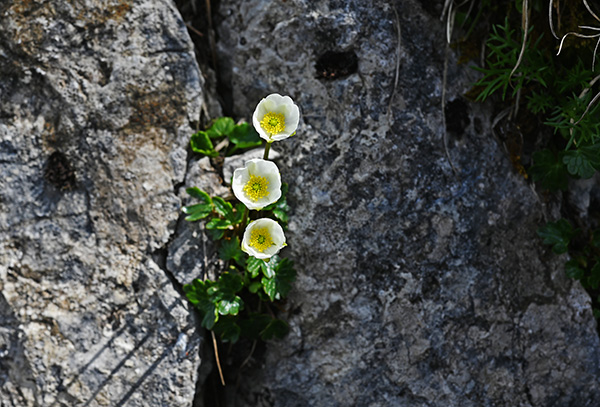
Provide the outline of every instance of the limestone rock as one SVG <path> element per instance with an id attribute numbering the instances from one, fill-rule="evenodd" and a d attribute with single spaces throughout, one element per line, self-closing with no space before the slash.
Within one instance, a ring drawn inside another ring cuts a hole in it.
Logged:
<path id="1" fill-rule="evenodd" d="M 288 199 L 291 209 L 286 255 L 296 261 L 299 272 L 289 303 L 291 332 L 285 340 L 268 344 L 263 360 L 244 372 L 235 406 L 594 406 L 600 404 L 600 347 L 589 298 L 579 284 L 565 278 L 560 260 L 542 245 L 535 231 L 541 223 L 539 203 L 527 182 L 514 170 L 490 128 L 490 111 L 467 103 L 452 113 L 454 122 L 464 124 L 448 134 L 448 148 L 456 173 L 446 157 L 441 102 L 445 52 L 444 29 L 438 14 L 430 15 L 418 1 L 308 1 L 224 0 L 220 2 L 219 46 L 224 77 L 231 81 L 233 108 L 238 116 L 249 118 L 258 100 L 272 92 L 291 95 L 303 111 L 297 136 L 275 145 L 283 155 L 279 161 L 283 181 L 291 184 Z M 457 64 L 455 55 L 449 51 L 447 101 L 458 100 L 475 79 L 473 70 Z"/>
<path id="2" fill-rule="evenodd" d="M 198 121 L 203 97 L 202 83 L 189 36 L 176 8 L 170 1 L 112 0 L 103 2 L 87 1 L 9 1 L 0 3 L 0 398 L 2 407 L 55 406 L 190 406 L 195 394 L 201 339 L 186 300 L 164 267 L 164 252 L 175 230 L 181 204 L 175 187 L 184 181 L 191 122 Z"/>

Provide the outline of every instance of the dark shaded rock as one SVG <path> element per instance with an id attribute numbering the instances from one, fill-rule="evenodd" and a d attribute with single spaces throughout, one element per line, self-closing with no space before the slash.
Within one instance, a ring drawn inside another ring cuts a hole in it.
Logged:
<path id="1" fill-rule="evenodd" d="M 236 406 L 591 406 L 600 404 L 600 363 L 599 342 L 588 296 L 579 284 L 565 278 L 560 261 L 535 236 L 542 212 L 534 192 L 514 169 L 490 130 L 490 112 L 478 106 L 449 104 L 447 114 L 461 114 L 449 119 L 448 146 L 457 173 L 453 172 L 445 153 L 441 104 L 444 61 L 444 28 L 435 6 L 426 12 L 418 1 L 277 2 L 228 0 L 220 2 L 220 49 L 225 77 L 231 77 L 235 114 L 248 118 L 259 99 L 272 92 L 291 95 L 302 109 L 302 123 L 296 136 L 275 146 L 283 154 L 279 161 L 283 181 L 290 183 L 289 203 L 293 210 L 289 223 L 287 255 L 295 260 L 300 273 L 291 296 L 291 333 L 284 341 L 269 343 L 264 359 L 243 373 Z M 328 50 L 352 51 L 357 55 L 358 71 L 329 82 L 315 76 L 315 65 Z M 450 51 L 446 100 L 457 100 L 475 80 L 470 68 L 456 65 L 456 58 Z"/>

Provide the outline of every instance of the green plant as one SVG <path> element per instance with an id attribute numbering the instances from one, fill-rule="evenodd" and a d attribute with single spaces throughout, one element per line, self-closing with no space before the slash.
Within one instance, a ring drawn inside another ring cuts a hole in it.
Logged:
<path id="1" fill-rule="evenodd" d="M 572 3 L 558 11 L 557 2 L 552 0 L 544 6 L 540 1 L 510 0 L 515 5 L 501 23 L 493 26 L 486 44 L 487 53 L 485 66 L 475 69 L 484 74 L 474 87 L 477 101 L 482 101 L 496 96 L 505 107 L 495 123 L 503 119 L 514 123 L 513 127 L 532 129 L 531 133 L 522 135 L 532 145 L 541 145 L 546 148 L 531 152 L 531 164 L 527 173 L 544 191 L 568 190 L 569 179 L 590 178 L 600 169 L 600 123 L 597 118 L 600 112 L 598 83 L 599 78 L 593 72 L 600 41 L 600 28 L 587 25 L 585 18 L 591 16 L 598 23 L 600 19 L 585 0 L 580 4 Z M 538 234 L 557 254 L 568 253 L 571 259 L 565 263 L 565 274 L 580 281 L 592 296 L 595 309 L 600 303 L 600 230 L 593 230 L 592 225 L 585 225 L 580 229 L 574 229 L 566 218 L 539 227 Z M 580 45 L 588 44 L 594 48 L 592 53 L 583 52 L 564 40 L 569 36 L 577 37 Z M 560 38 L 554 28 L 560 26 L 569 31 Z M 537 23 L 549 21 L 549 33 L 558 41 L 552 41 L 546 26 Z M 584 35 L 572 29 L 591 31 Z M 531 126 L 531 123 L 543 123 L 544 126 Z M 563 24 L 555 24 L 555 15 Z M 556 57 L 556 47 L 561 55 Z M 547 136 L 540 140 L 539 134 Z M 595 315 L 600 316 L 600 312 L 595 310 Z"/>
<path id="2" fill-rule="evenodd" d="M 232 182 L 235 200 L 212 196 L 196 187 L 187 188 L 186 192 L 197 202 L 182 208 L 186 220 L 192 222 L 204 220 L 207 234 L 214 240 L 222 267 L 214 280 L 198 278 L 183 287 L 186 296 L 200 314 L 202 327 L 211 330 L 225 342 L 236 342 L 243 337 L 253 340 L 266 340 L 283 337 L 288 331 L 288 323 L 276 317 L 270 305 L 286 298 L 296 275 L 292 261 L 277 254 L 286 244 L 283 229 L 287 224 L 289 207 L 286 200 L 288 185 L 280 182 L 279 168 L 268 159 L 271 142 L 289 137 L 294 133 L 298 123 L 298 110 L 289 97 L 270 95 L 266 110 L 262 101 L 254 113 L 261 127 L 260 134 L 247 123 L 234 124 L 233 119 L 225 117 L 215 120 L 207 130 L 198 132 L 191 136 L 190 143 L 193 151 L 211 157 L 219 155 L 219 148 L 214 146 L 213 140 L 220 146 L 229 145 L 226 154 L 261 145 L 261 137 L 267 140 L 262 160 L 255 159 L 247 161 L 245 167 L 236 169 Z M 259 217 L 254 221 L 249 209 Z"/>
<path id="3" fill-rule="evenodd" d="M 245 122 L 235 124 L 233 119 L 229 117 L 222 117 L 213 121 L 212 125 L 204 131 L 199 131 L 192 135 L 190 141 L 190 145 L 193 151 L 200 154 L 211 157 L 215 157 L 219 156 L 219 152 L 215 147 L 215 143 L 220 147 L 222 141 L 227 140 L 226 156 L 230 156 L 240 150 L 252 148 L 262 145 L 262 142 L 254 128 Z"/>

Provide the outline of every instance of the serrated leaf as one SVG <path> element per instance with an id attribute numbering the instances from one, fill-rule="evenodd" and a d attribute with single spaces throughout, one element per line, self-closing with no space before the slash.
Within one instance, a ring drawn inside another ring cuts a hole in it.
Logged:
<path id="1" fill-rule="evenodd" d="M 235 125 L 234 120 L 229 117 L 222 117 L 215 120 L 211 127 L 206 130 L 207 136 L 211 138 L 217 138 L 222 136 L 226 136 L 231 133 Z"/>
<path id="2" fill-rule="evenodd" d="M 213 203 L 217 212 L 232 224 L 236 223 L 237 217 L 233 211 L 233 207 L 230 202 L 228 202 L 223 199 L 219 197 L 213 197 Z"/>
<path id="3" fill-rule="evenodd" d="M 288 333 L 289 327 L 287 323 L 281 320 L 277 319 L 272 319 L 268 325 L 263 330 L 260 335 L 262 340 L 266 341 L 275 337 L 281 339 Z"/>
<path id="4" fill-rule="evenodd" d="M 588 278 L 588 282 L 589 286 L 593 289 L 597 289 L 600 285 L 600 262 L 597 262 L 593 267 L 591 270 L 590 275 Z"/>
<path id="5" fill-rule="evenodd" d="M 575 233 L 570 223 L 564 219 L 560 219 L 556 222 L 548 222 L 545 226 L 538 228 L 537 234 L 544 239 L 543 244 L 552 245 L 552 250 L 557 254 L 561 254 L 567 252 L 569 242 Z"/>
<path id="6" fill-rule="evenodd" d="M 269 278 L 265 276 L 261 280 L 264 291 L 269 297 L 271 301 L 278 300 L 286 297 L 291 287 L 292 282 L 296 279 L 296 273 L 293 267 L 293 262 L 287 259 L 278 260 L 272 264 L 273 270 L 273 276 Z M 273 261 L 272 257 L 271 261 Z"/>
<path id="7" fill-rule="evenodd" d="M 206 132 L 200 131 L 191 136 L 190 141 L 190 145 L 193 151 L 210 157 L 214 157 L 218 156 L 218 152 L 214 150 L 212 142 Z"/>
<path id="8" fill-rule="evenodd" d="M 214 241 L 221 239 L 224 237 L 225 230 L 223 229 L 207 229 L 206 232 L 209 237 Z"/>
<path id="9" fill-rule="evenodd" d="M 235 236 L 232 240 L 224 240 L 219 249 L 219 256 L 223 261 L 233 260 L 243 268 L 245 264 L 245 258 L 246 254 L 241 250 L 239 237 Z"/>
<path id="10" fill-rule="evenodd" d="M 566 168 L 562 160 L 562 152 L 556 156 L 551 150 L 543 150 L 534 153 L 533 156 L 534 165 L 529 169 L 529 173 L 534 181 L 541 183 L 542 188 L 548 189 L 552 191 L 560 189 L 561 190 L 567 190 L 568 176 Z"/>
<path id="11" fill-rule="evenodd" d="M 236 273 L 225 272 L 221 274 L 218 280 L 218 284 L 219 290 L 224 292 L 231 293 L 236 293 L 240 291 L 243 287 L 243 280 L 241 276 Z"/>
<path id="12" fill-rule="evenodd" d="M 577 149 L 575 150 L 571 150 L 566 152 L 563 158 L 563 162 L 566 166 L 569 173 L 580 177 L 586 179 L 590 178 L 595 174 L 595 170 L 592 164 L 584 153 L 581 150 Z"/>
<path id="13" fill-rule="evenodd" d="M 264 261 L 261 261 L 260 265 L 263 275 L 267 278 L 272 278 L 275 274 L 275 266 L 278 260 L 278 256 L 272 256 L 268 262 Z"/>
<path id="14" fill-rule="evenodd" d="M 251 278 L 254 278 L 258 276 L 261 270 L 261 263 L 264 263 L 264 261 L 256 258 L 250 255 L 246 261 L 246 269 L 250 274 Z"/>
<path id="15" fill-rule="evenodd" d="M 585 273 L 585 271 L 579 267 L 579 263 L 574 259 L 571 259 L 565 263 L 565 272 L 568 277 L 578 280 L 582 279 Z"/>
<path id="16" fill-rule="evenodd" d="M 207 328 L 205 329 L 211 330 L 217 321 L 218 319 L 218 314 L 215 305 L 211 303 L 210 305 L 205 308 L 201 310 L 204 314 L 204 315 L 201 322 L 202 327 Z"/>
<path id="17" fill-rule="evenodd" d="M 236 322 L 236 318 L 229 316 L 225 316 L 220 318 L 218 322 L 214 327 L 215 334 L 219 335 L 224 342 L 229 342 L 236 343 L 240 336 L 241 330 L 240 326 Z"/>
<path id="18" fill-rule="evenodd" d="M 220 315 L 237 315 L 242 308 L 243 310 L 243 301 L 239 296 L 235 296 L 231 301 L 226 299 L 222 300 L 218 303 L 217 309 Z"/>

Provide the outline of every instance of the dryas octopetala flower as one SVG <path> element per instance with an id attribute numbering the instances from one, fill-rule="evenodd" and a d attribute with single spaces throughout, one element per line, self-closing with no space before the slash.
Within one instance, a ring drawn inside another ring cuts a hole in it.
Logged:
<path id="1" fill-rule="evenodd" d="M 235 196 L 249 209 L 259 210 L 272 203 L 276 202 L 281 196 L 281 180 L 280 173 L 276 164 L 271 161 L 260 159 L 253 159 L 246 162 L 245 167 L 236 169 L 233 174 L 232 187 Z"/>
<path id="2" fill-rule="evenodd" d="M 284 232 L 281 226 L 274 220 L 267 218 L 261 218 L 250 223 L 246 228 L 241 245 L 241 250 L 258 259 L 268 259 L 278 253 L 286 245 Z"/>
<path id="3" fill-rule="evenodd" d="M 254 127 L 261 137 L 268 142 L 279 141 L 294 135 L 299 123 L 299 108 L 289 96 L 282 96 L 276 93 L 268 96 L 260 101 L 255 110 L 253 116 L 253 123 Z"/>

